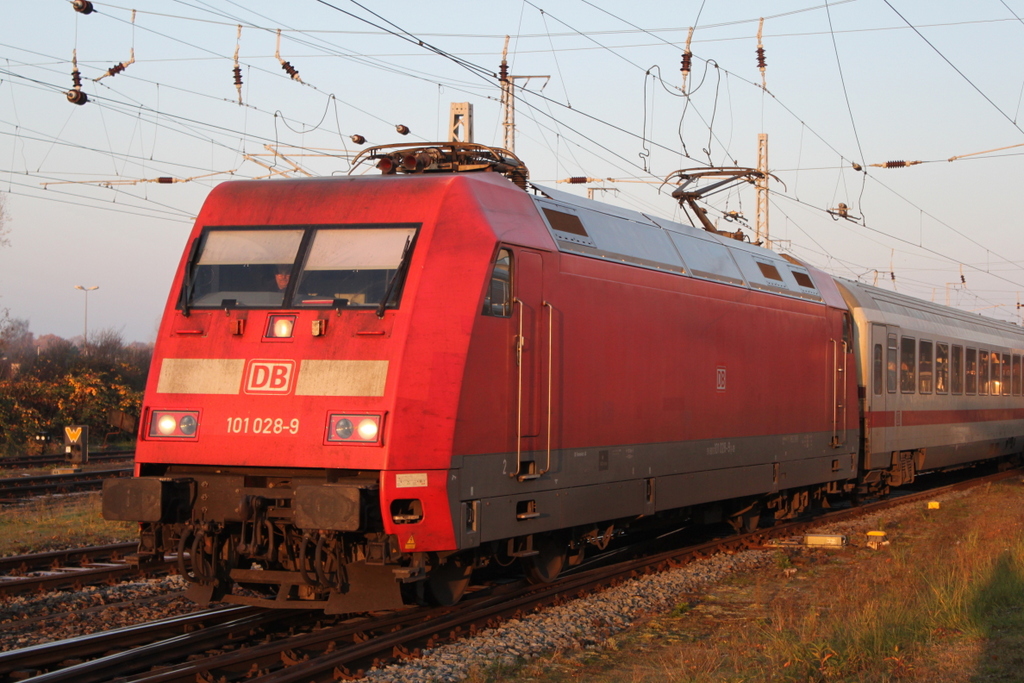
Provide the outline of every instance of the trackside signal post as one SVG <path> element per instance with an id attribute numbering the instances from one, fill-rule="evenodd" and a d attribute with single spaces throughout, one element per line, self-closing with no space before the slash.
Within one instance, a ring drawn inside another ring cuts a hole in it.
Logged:
<path id="1" fill-rule="evenodd" d="M 72 425 L 64 427 L 64 452 L 70 462 L 70 467 L 56 468 L 53 473 L 71 473 L 79 471 L 81 465 L 88 462 L 88 425 Z"/>

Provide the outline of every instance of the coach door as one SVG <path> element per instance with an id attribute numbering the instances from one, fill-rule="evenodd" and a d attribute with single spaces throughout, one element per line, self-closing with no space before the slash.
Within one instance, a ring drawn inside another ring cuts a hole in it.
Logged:
<path id="1" fill-rule="evenodd" d="M 514 259 L 513 296 L 515 331 L 513 346 L 516 395 L 514 404 L 517 439 L 517 467 L 514 474 L 520 479 L 533 479 L 548 470 L 550 457 L 539 453 L 546 450 L 545 429 L 550 432 L 550 424 L 546 428 L 543 407 L 547 400 L 546 388 L 550 380 L 548 366 L 551 329 L 550 320 L 551 307 L 544 299 L 543 259 L 540 253 L 526 250 L 517 250 Z M 536 456 L 525 454 L 533 452 Z"/>
<path id="2" fill-rule="evenodd" d="M 830 318 L 839 322 L 842 328 L 841 337 L 830 339 L 829 351 L 830 361 L 831 405 L 832 403 L 831 417 L 832 433 L 830 444 L 834 449 L 846 445 L 848 436 L 846 427 L 847 423 L 848 378 L 849 372 L 848 362 L 850 345 L 852 341 L 852 326 L 849 313 L 845 311 L 839 311 L 832 309 L 829 313 Z"/>
<path id="3" fill-rule="evenodd" d="M 864 464 L 868 467 L 889 467 L 891 460 L 891 452 L 896 449 L 897 428 L 900 424 L 899 387 L 899 350 L 898 345 L 899 327 L 873 324 L 871 341 L 868 398 L 868 409 L 867 434 L 869 451 L 865 456 L 870 460 Z"/>

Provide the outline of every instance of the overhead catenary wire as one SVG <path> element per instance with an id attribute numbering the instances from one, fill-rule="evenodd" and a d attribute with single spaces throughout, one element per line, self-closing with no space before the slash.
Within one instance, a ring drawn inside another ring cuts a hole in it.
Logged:
<path id="1" fill-rule="evenodd" d="M 566 134 L 571 135 L 569 136 L 574 135 L 570 127 L 566 129 Z M 558 118 L 552 117 L 551 118 L 551 122 L 552 120 L 555 124 L 559 123 Z M 570 145 L 565 148 L 569 149 L 576 149 L 576 145 Z M 205 135 L 209 132 L 204 130 L 203 134 Z M 551 106 L 549 102 L 547 106 Z M 299 129 L 301 129 L 301 126 L 299 126 Z M 833 5 L 836 3 L 832 3 Z M 598 139 L 602 139 L 604 138 L 600 138 Z"/>

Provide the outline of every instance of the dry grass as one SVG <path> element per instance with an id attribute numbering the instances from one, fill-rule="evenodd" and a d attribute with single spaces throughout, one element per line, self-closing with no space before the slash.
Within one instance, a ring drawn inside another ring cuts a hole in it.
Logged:
<path id="1" fill-rule="evenodd" d="M 101 518 L 101 495 L 97 492 L 72 496 L 42 498 L 21 506 L 0 508 L 0 556 L 20 554 L 72 547 L 94 545 L 133 540 L 137 537 L 137 524 L 129 523 L 107 522 Z"/>
<path id="2" fill-rule="evenodd" d="M 475 681 L 517 680 L 658 683 L 763 681 L 792 683 L 925 681 L 954 683 L 1024 681 L 1024 486 L 1014 480 L 946 503 L 939 512 L 913 511 L 884 526 L 893 544 L 877 552 L 862 546 L 839 551 L 789 550 L 775 570 L 739 577 L 689 602 L 695 604 L 652 620 L 643 627 L 617 637 L 599 652 L 549 656 L 518 668 L 480 672 Z M 799 570 L 787 578 L 780 571 L 790 563 Z"/>

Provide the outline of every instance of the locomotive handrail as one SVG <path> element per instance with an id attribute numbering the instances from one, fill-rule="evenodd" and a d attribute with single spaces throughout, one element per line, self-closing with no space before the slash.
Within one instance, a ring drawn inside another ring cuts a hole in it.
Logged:
<path id="1" fill-rule="evenodd" d="M 551 470 L 552 402 L 553 370 L 553 305 L 545 300 L 541 305 L 548 308 L 549 317 L 548 326 L 549 337 L 548 342 L 547 395 L 547 430 L 546 465 L 542 471 L 530 473 L 522 473 L 522 422 L 523 400 L 523 374 L 522 353 L 525 343 L 523 332 L 523 324 L 525 303 L 521 300 L 514 297 L 512 305 L 519 304 L 519 310 L 518 333 L 516 339 L 516 357 L 518 380 L 517 403 L 517 441 L 516 446 L 517 463 L 516 468 L 510 476 L 521 481 L 536 479 Z"/>
<path id="2" fill-rule="evenodd" d="M 547 307 L 549 312 L 548 329 L 549 334 L 548 345 L 547 400 L 547 442 L 546 465 L 544 469 L 538 473 L 538 476 L 545 474 L 550 471 L 551 465 L 551 446 L 552 424 L 552 380 L 553 374 L 552 370 L 553 348 L 553 305 L 547 301 L 543 301 L 542 306 Z"/>
<path id="3" fill-rule="evenodd" d="M 832 447 L 837 448 L 846 442 L 846 413 L 845 398 L 847 379 L 847 365 L 848 361 L 847 344 L 846 340 L 842 341 L 843 353 L 843 361 L 841 369 L 838 362 L 839 342 L 835 339 L 829 339 L 833 347 L 833 396 L 832 407 L 833 413 L 832 420 L 833 424 Z M 838 377 L 841 373 L 843 380 L 843 390 L 842 399 L 840 398 Z M 842 438 L 839 437 L 840 428 L 839 427 L 840 411 L 842 411 Z"/>
<path id="4" fill-rule="evenodd" d="M 525 344 L 523 334 L 524 302 L 516 296 L 513 300 L 513 305 L 519 304 L 518 333 L 516 337 L 516 359 L 518 380 L 517 385 L 517 432 L 516 445 L 517 465 L 511 476 L 523 480 L 527 478 L 535 478 L 537 476 L 521 475 L 522 462 L 521 458 L 522 444 L 522 423 L 523 381 L 522 353 Z"/>

